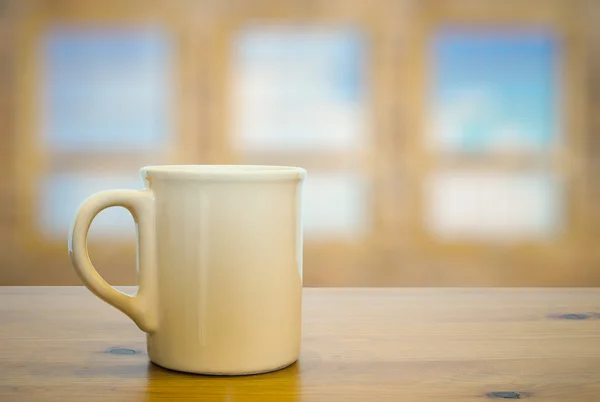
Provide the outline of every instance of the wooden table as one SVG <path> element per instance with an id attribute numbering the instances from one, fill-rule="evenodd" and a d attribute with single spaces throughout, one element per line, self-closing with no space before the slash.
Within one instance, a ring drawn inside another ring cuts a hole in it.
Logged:
<path id="1" fill-rule="evenodd" d="M 207 377 L 167 371 L 149 363 L 145 350 L 145 336 L 125 316 L 94 297 L 85 288 L 18 288 L 0 288 L 0 401 L 79 401 L 296 401 L 472 401 L 522 399 L 537 401 L 600 401 L 600 313 L 600 290 L 586 289 L 552 290 L 524 289 L 305 289 L 303 350 L 299 362 L 284 370 L 269 374 L 241 377 Z"/>

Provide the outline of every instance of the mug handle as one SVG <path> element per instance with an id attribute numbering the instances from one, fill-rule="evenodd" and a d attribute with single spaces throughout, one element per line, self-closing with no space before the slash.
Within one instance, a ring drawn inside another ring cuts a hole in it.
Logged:
<path id="1" fill-rule="evenodd" d="M 148 190 L 110 190 L 97 193 L 86 199 L 80 207 L 71 226 L 69 237 L 69 255 L 76 272 L 88 289 L 98 297 L 121 311 L 131 318 L 142 331 L 149 333 L 155 332 L 157 325 L 156 292 L 157 281 L 156 274 L 156 255 L 154 215 L 154 197 L 152 191 Z M 89 257 L 87 245 L 87 240 L 89 229 L 93 220 L 100 211 L 113 206 L 120 206 L 126 208 L 132 215 L 137 227 L 138 249 L 137 253 L 139 274 L 139 287 L 137 293 L 132 296 L 123 293 L 109 285 L 100 275 L 94 267 Z"/>

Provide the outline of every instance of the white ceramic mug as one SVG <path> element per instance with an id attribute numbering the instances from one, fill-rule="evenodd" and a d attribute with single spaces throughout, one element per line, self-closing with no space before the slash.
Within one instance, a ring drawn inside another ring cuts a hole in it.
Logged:
<path id="1" fill-rule="evenodd" d="M 300 351 L 301 329 L 302 254 L 301 191 L 306 172 L 301 168 L 268 166 L 207 166 L 182 165 L 145 167 L 140 171 L 145 183 L 145 190 L 111 190 L 98 193 L 88 198 L 81 206 L 72 225 L 69 240 L 69 251 L 72 263 L 83 282 L 92 292 L 130 317 L 147 335 L 148 355 L 153 362 L 166 368 L 194 373 L 234 375 L 267 372 L 288 366 L 297 360 Z M 113 206 L 122 206 L 131 211 L 138 228 L 138 291 L 133 297 L 120 292 L 106 283 L 94 268 L 88 256 L 87 235 L 93 219 L 101 210 Z"/>

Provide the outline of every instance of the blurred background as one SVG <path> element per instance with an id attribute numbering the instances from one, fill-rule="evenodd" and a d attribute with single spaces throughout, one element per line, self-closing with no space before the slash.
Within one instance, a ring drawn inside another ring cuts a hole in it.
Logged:
<path id="1" fill-rule="evenodd" d="M 143 187 L 137 170 L 144 165 L 173 163 L 297 165 L 306 168 L 304 285 L 310 286 L 600 286 L 600 148 L 598 104 L 600 97 L 600 2 L 592 0 L 364 0 L 218 0 L 0 1 L 0 285 L 79 285 L 68 259 L 66 241 L 70 221 L 82 199 L 103 189 Z M 135 228 L 132 218 L 120 207 L 102 212 L 93 224 L 90 239 L 90 255 L 100 273 L 113 285 L 135 284 Z"/>

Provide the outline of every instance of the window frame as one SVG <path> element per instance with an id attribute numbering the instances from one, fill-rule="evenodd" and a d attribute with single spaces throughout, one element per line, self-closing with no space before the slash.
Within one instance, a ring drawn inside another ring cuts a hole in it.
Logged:
<path id="1" fill-rule="evenodd" d="M 461 6 L 460 2 L 450 1 L 443 3 L 428 2 L 421 11 L 421 23 L 415 29 L 412 49 L 411 92 L 415 94 L 411 124 L 412 129 L 421 135 L 415 135 L 411 144 L 411 164 L 415 173 L 412 177 L 414 216 L 411 223 L 413 233 L 422 249 L 430 250 L 442 256 L 454 257 L 465 256 L 482 257 L 490 254 L 490 250 L 508 250 L 523 259 L 533 256 L 544 258 L 563 253 L 581 241 L 586 235 L 584 206 L 582 202 L 584 171 L 581 161 L 584 157 L 585 128 L 584 97 L 583 41 L 577 26 L 577 21 L 567 3 L 553 2 L 545 5 L 542 12 L 538 3 L 486 2 L 481 8 Z M 429 40 L 437 33 L 437 28 L 452 27 L 467 28 L 471 30 L 508 27 L 520 27 L 529 28 L 533 25 L 541 27 L 555 34 L 560 44 L 560 81 L 558 85 L 560 118 L 561 145 L 558 152 L 549 152 L 549 157 L 531 161 L 528 154 L 519 153 L 478 157 L 458 156 L 437 157 L 434 150 L 428 148 L 425 123 L 430 109 L 427 100 L 429 78 L 431 74 L 428 63 Z M 511 243 L 485 244 L 459 240 L 446 243 L 427 231 L 424 220 L 425 208 L 424 184 L 430 173 L 449 171 L 455 168 L 467 167 L 493 169 L 504 172 L 535 172 L 535 168 L 543 169 L 549 165 L 548 173 L 564 178 L 564 225 L 559 236 L 550 240 L 530 240 Z"/>

